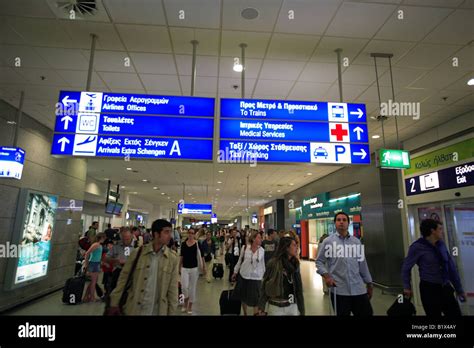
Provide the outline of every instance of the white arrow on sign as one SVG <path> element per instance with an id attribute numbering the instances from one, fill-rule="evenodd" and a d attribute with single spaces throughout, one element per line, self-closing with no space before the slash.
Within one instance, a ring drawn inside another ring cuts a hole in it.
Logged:
<path id="1" fill-rule="evenodd" d="M 357 108 L 357 111 L 351 111 L 350 114 L 354 114 L 359 116 L 356 118 L 361 118 L 363 115 L 363 111 L 359 108 Z"/>
<path id="2" fill-rule="evenodd" d="M 61 122 L 64 122 L 64 129 L 67 130 L 68 130 L 68 126 L 69 122 L 71 122 L 74 120 L 69 116 L 67 115 L 61 118 Z"/>
<path id="3" fill-rule="evenodd" d="M 59 151 L 64 152 L 65 150 L 65 145 L 70 143 L 70 142 L 66 137 L 62 137 L 62 138 L 58 140 L 58 144 L 61 144 L 61 150 Z"/>
<path id="4" fill-rule="evenodd" d="M 68 95 L 67 95 L 62 99 L 62 103 L 66 106 L 70 103 L 72 104 L 73 103 L 77 103 L 77 100 L 71 99 L 70 100 Z"/>
<path id="5" fill-rule="evenodd" d="M 360 134 L 364 132 L 364 130 L 358 126 L 359 127 L 354 128 L 353 131 L 354 132 L 358 133 L 357 134 L 357 140 L 360 140 L 361 139 Z"/>
<path id="6" fill-rule="evenodd" d="M 362 147 L 360 152 L 353 152 L 353 155 L 360 156 L 361 156 L 361 159 L 365 159 L 366 155 L 367 157 L 367 153 Z"/>

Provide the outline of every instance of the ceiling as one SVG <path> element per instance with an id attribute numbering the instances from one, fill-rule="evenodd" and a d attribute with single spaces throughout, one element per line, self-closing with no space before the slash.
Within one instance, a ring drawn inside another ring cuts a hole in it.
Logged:
<path id="1" fill-rule="evenodd" d="M 417 120 L 407 117 L 398 117 L 399 138 L 403 141 L 474 108 L 473 86 L 465 84 L 474 75 L 474 0 L 207 0 L 98 0 L 98 13 L 92 17 L 71 19 L 50 0 L 0 0 L 0 98 L 18 107 L 20 91 L 25 91 L 24 111 L 52 130 L 54 123 L 54 107 L 60 90 L 85 90 L 92 33 L 98 35 L 92 78 L 92 90 L 118 92 L 172 95 L 189 95 L 191 82 L 192 39 L 198 40 L 196 96 L 215 97 L 240 97 L 240 74 L 232 71 L 233 58 L 240 56 L 239 43 L 246 42 L 246 98 L 339 101 L 335 48 L 341 48 L 343 61 L 342 74 L 344 102 L 366 103 L 369 116 L 378 116 L 378 96 L 372 52 L 394 54 L 392 60 L 395 100 L 421 103 L 421 117 Z M 294 165 L 260 165 L 256 167 L 191 162 L 96 160 L 89 160 L 89 175 L 99 180 L 110 178 L 150 202 L 173 206 L 172 200 L 182 199 L 182 184 L 186 182 L 186 197 L 190 192 L 198 202 L 218 201 L 218 217 L 231 218 L 247 207 L 246 178 L 250 174 L 250 207 L 258 206 L 340 168 L 336 166 Z M 377 60 L 382 102 L 392 97 L 388 60 Z M 369 119 L 369 133 L 381 135 L 381 139 L 370 139 L 371 150 L 382 146 L 381 122 Z M 383 123 L 387 145 L 395 143 L 396 130 L 393 118 Z M 243 8 L 256 8 L 260 15 L 254 20 L 243 19 L 240 14 Z M 453 67 L 453 58 L 457 58 L 458 65 Z M 128 57 L 131 65 L 123 64 Z M 139 172 L 127 171 L 128 166 Z"/>

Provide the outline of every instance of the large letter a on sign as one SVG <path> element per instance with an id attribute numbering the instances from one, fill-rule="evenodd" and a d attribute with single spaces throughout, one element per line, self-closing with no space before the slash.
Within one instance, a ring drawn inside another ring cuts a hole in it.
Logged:
<path id="1" fill-rule="evenodd" d="M 181 156 L 181 152 L 180 150 L 179 143 L 176 139 L 173 143 L 172 147 L 170 151 L 170 156 L 175 152 L 179 155 L 177 156 Z"/>

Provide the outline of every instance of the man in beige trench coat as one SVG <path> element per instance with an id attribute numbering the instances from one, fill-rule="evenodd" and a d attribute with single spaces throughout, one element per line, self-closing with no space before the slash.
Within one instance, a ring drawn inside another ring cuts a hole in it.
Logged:
<path id="1" fill-rule="evenodd" d="M 168 245 L 172 235 L 172 225 L 167 221 L 162 218 L 153 222 L 151 230 L 153 238 L 152 242 L 143 246 L 141 252 L 139 248 L 133 250 L 124 266 L 119 278 L 117 286 L 111 294 L 110 305 L 108 312 L 109 315 L 120 314 L 119 302 L 123 292 L 135 260 L 139 253 L 139 258 L 132 276 L 132 283 L 128 293 L 127 300 L 123 308 L 123 315 L 174 315 L 177 308 L 178 300 L 178 285 L 179 269 L 178 264 L 179 258 L 176 252 L 170 249 Z"/>

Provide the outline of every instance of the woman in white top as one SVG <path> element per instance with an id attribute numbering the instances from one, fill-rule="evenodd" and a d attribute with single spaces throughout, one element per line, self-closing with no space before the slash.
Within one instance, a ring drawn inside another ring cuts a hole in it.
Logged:
<path id="1" fill-rule="evenodd" d="M 244 315 L 247 315 L 247 306 L 253 307 L 255 316 L 258 312 L 258 303 L 260 295 L 263 276 L 265 272 L 264 249 L 260 246 L 262 241 L 262 235 L 257 231 L 253 231 L 248 238 L 249 244 L 242 247 L 239 259 L 234 269 L 234 273 L 231 278 L 234 282 L 239 274 L 239 279 L 234 290 L 235 296 L 241 300 L 244 313 Z"/>

